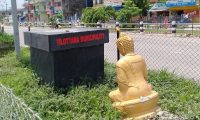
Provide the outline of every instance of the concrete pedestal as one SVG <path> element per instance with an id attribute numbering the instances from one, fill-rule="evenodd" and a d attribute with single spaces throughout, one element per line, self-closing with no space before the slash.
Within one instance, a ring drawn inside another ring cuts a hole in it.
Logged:
<path id="1" fill-rule="evenodd" d="M 43 33 L 36 32 L 25 32 L 24 35 L 25 40 L 25 44 L 30 46 L 31 56 L 31 63 L 37 74 L 42 78 L 42 82 L 50 84 L 53 84 L 58 87 L 65 87 L 81 83 L 81 79 L 86 77 L 93 81 L 101 80 L 97 78 L 103 78 L 104 74 L 104 43 L 109 41 L 109 34 L 107 29 L 81 29 L 77 30 L 72 30 L 68 32 L 41 32 Z"/>

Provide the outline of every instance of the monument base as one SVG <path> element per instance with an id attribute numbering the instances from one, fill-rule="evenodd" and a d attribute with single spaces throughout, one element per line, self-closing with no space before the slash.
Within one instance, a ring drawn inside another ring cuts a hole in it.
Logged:
<path id="1" fill-rule="evenodd" d="M 51 52 L 47 52 L 43 50 L 37 49 L 32 47 L 30 48 L 31 52 L 31 64 L 38 76 L 40 76 L 42 79 L 41 83 L 53 84 L 57 87 L 65 88 L 69 86 L 72 86 L 80 84 L 83 82 L 83 79 L 88 79 L 90 83 L 97 82 L 102 79 L 98 79 L 104 77 L 104 45 L 102 44 L 100 45 L 93 46 L 87 47 L 81 47 L 79 48 L 61 51 Z"/>
<path id="2" fill-rule="evenodd" d="M 148 95 L 150 96 L 142 97 L 137 99 L 121 102 L 117 102 L 113 103 L 113 107 L 114 107 L 121 111 L 123 115 L 123 119 L 126 120 L 132 120 L 130 119 L 139 120 L 144 120 L 144 119 L 153 117 L 158 112 L 161 110 L 157 105 L 158 101 L 158 93 L 156 91 L 152 91 L 152 94 Z"/>

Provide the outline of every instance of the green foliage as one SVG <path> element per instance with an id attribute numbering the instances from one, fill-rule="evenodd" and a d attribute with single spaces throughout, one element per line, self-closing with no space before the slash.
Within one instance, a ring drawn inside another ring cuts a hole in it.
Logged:
<path id="1" fill-rule="evenodd" d="M 97 23 L 99 21 L 105 22 L 109 20 L 111 17 L 115 17 L 115 12 L 114 8 L 110 7 L 105 7 L 89 8 L 90 7 L 86 8 L 83 10 L 83 14 L 82 21 L 86 23 Z"/>
<path id="2" fill-rule="evenodd" d="M 83 16 L 81 20 L 86 23 L 95 23 L 97 22 L 94 22 L 93 17 L 92 18 L 94 11 L 95 13 L 95 9 L 90 7 L 88 7 L 84 9 L 83 12 L 82 16 Z"/>
<path id="3" fill-rule="evenodd" d="M 0 33 L 0 57 L 2 57 L 8 53 L 9 51 L 13 51 L 14 47 L 14 36 L 12 35 L 10 35 L 6 33 Z"/>
<path id="4" fill-rule="evenodd" d="M 181 77 L 177 77 L 175 74 L 169 73 L 165 70 L 159 71 L 161 72 L 153 71 L 149 72 L 149 79 L 154 89 L 158 92 L 159 92 L 160 101 L 159 101 L 161 108 L 168 111 L 172 113 L 174 113 L 189 119 L 190 120 L 199 120 L 200 118 L 200 86 L 199 84 L 192 81 L 193 80 L 188 80 Z"/>
<path id="5" fill-rule="evenodd" d="M 122 23 L 129 23 L 131 18 L 138 15 L 141 11 L 139 8 L 134 5 L 133 1 L 129 0 L 126 0 L 125 3 L 125 4 L 122 9 L 118 12 L 117 13 L 117 20 Z"/>
<path id="6" fill-rule="evenodd" d="M 21 98 L 34 110 L 39 113 L 40 116 L 45 120 L 69 120 L 73 119 L 81 120 L 104 119 L 119 119 L 119 113 L 112 108 L 112 104 L 108 97 L 108 93 L 116 86 L 113 86 L 114 77 L 113 72 L 114 74 L 114 69 L 110 69 L 108 68 L 104 70 L 109 72 L 105 77 L 108 79 L 99 83 L 88 86 L 84 85 L 77 86 L 73 86 L 67 89 L 57 89 L 51 86 L 45 85 L 39 85 L 39 77 L 31 70 L 30 63 L 30 55 L 28 49 L 23 49 L 21 55 L 22 53 L 22 57 L 20 62 L 17 61 L 13 52 L 0 59 L 0 82 L 5 85 L 13 89 L 15 94 Z M 109 64 L 105 63 L 105 66 L 112 66 Z"/>
<path id="7" fill-rule="evenodd" d="M 54 26 L 56 23 L 56 16 L 51 16 L 49 19 L 50 25 Z"/>
<path id="8" fill-rule="evenodd" d="M 106 6 L 108 7 L 105 7 L 105 10 L 108 15 L 109 16 L 115 18 L 116 18 L 116 12 L 114 8 L 110 6 Z"/>
<path id="9" fill-rule="evenodd" d="M 62 13 L 58 13 L 57 16 L 58 19 L 62 21 L 63 15 Z"/>
<path id="10" fill-rule="evenodd" d="M 147 16 L 148 9 L 150 8 L 150 4 L 149 0 L 132 0 L 135 5 L 140 9 L 142 10 L 141 14 L 144 16 Z"/>
<path id="11" fill-rule="evenodd" d="M 0 33 L 0 45 L 1 43 L 8 44 L 14 44 L 14 36 L 12 35 L 10 35 L 6 33 Z"/>
<path id="12" fill-rule="evenodd" d="M 0 59 L 0 82 L 7 86 L 11 87 L 14 91 L 16 95 L 25 100 L 26 103 L 33 109 L 38 112 L 41 117 L 45 120 L 67 120 L 74 119 L 81 120 L 104 119 L 109 120 L 119 119 L 119 113 L 112 108 L 111 103 L 108 97 L 108 94 L 111 90 L 116 89 L 115 72 L 115 65 L 105 62 L 105 80 L 100 83 L 92 84 L 89 86 L 83 85 L 77 86 L 73 86 L 67 89 L 56 89 L 50 86 L 46 85 L 39 85 L 39 78 L 32 70 L 30 66 L 30 58 L 29 49 L 22 49 L 22 57 L 20 62 L 17 61 L 13 52 Z M 182 116 L 191 120 L 196 120 L 200 119 L 200 85 L 196 83 L 183 78 L 181 78 L 164 70 L 160 71 L 149 71 L 148 77 L 148 81 L 153 85 L 153 89 L 159 92 L 159 103 L 162 109 Z"/>

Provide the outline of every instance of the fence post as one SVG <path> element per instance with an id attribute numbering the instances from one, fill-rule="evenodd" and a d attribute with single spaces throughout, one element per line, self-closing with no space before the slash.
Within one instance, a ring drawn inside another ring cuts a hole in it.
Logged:
<path id="1" fill-rule="evenodd" d="M 117 33 L 117 40 L 119 38 L 120 34 L 120 29 L 119 22 L 116 22 L 115 29 Z M 117 49 L 117 60 L 121 59 L 120 58 L 120 55 L 118 47 Z"/>
<path id="2" fill-rule="evenodd" d="M 30 31 L 30 25 L 28 25 L 28 31 Z"/>
<path id="3" fill-rule="evenodd" d="M 85 26 L 83 22 L 82 23 L 81 21 L 80 26 L 84 27 Z"/>
<path id="4" fill-rule="evenodd" d="M 144 32 L 143 21 L 140 21 L 139 25 L 140 23 L 140 33 L 143 33 Z"/>
<path id="5" fill-rule="evenodd" d="M 173 33 L 175 37 L 176 34 L 176 21 L 172 21 L 172 35 Z"/>
<path id="6" fill-rule="evenodd" d="M 193 36 L 193 32 L 194 28 L 193 30 L 194 27 L 192 22 L 192 34 Z"/>
<path id="7" fill-rule="evenodd" d="M 4 25 L 2 23 L 1 28 L 1 33 L 4 33 Z"/>
<path id="8" fill-rule="evenodd" d="M 100 22 L 97 22 L 97 28 L 101 28 L 102 26 Z"/>
<path id="9" fill-rule="evenodd" d="M 69 22 L 69 26 L 72 27 L 72 22 Z"/>

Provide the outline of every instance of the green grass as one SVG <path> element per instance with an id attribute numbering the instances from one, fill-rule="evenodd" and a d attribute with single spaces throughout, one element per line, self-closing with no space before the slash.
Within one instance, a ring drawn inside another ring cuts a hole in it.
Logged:
<path id="1" fill-rule="evenodd" d="M 185 35 L 190 34 L 190 36 L 200 36 L 200 31 L 198 30 L 184 30 L 178 29 L 177 31 L 176 29 L 176 34 L 179 35 Z M 144 29 L 145 33 L 149 33 L 160 34 L 172 34 L 170 30 L 168 29 L 145 29 L 145 31 Z"/>
<path id="2" fill-rule="evenodd" d="M 115 87 L 113 83 L 114 75 L 114 69 L 107 69 L 113 67 L 107 64 L 106 71 L 111 74 L 105 76 L 107 81 L 102 82 L 104 83 L 98 84 L 90 85 L 90 87 L 86 87 L 86 85 L 82 85 L 77 87 L 73 87 L 66 89 L 59 90 L 49 86 L 38 85 L 39 79 L 30 68 L 29 60 L 29 52 L 26 48 L 22 52 L 22 57 L 21 62 L 17 62 L 15 58 L 15 53 L 10 53 L 4 57 L 0 58 L 0 82 L 9 87 L 14 89 L 16 95 L 23 99 L 32 109 L 38 112 L 43 119 L 48 120 L 57 120 L 55 119 L 64 120 L 75 119 L 79 120 L 84 119 L 101 118 L 99 117 L 110 119 L 119 119 L 119 113 L 112 108 L 111 103 L 108 97 L 108 93 L 109 93 L 111 89 Z"/>
<path id="3" fill-rule="evenodd" d="M 14 36 L 12 35 L 6 34 L 8 33 L 0 33 L 0 43 L 9 44 L 13 44 L 14 42 Z"/>
<path id="4" fill-rule="evenodd" d="M 157 72 L 153 71 L 149 72 L 149 78 L 150 82 L 153 86 L 156 91 L 159 92 L 160 100 L 160 104 L 162 109 L 166 110 L 172 113 L 174 113 L 189 119 L 190 120 L 199 120 L 200 118 L 200 85 L 197 83 L 190 81 L 192 80 L 187 80 L 183 78 L 179 77 L 176 76 L 176 75 L 168 73 L 164 70 L 163 71 Z"/>
<path id="5" fill-rule="evenodd" d="M 13 89 L 16 95 L 23 99 L 32 109 L 38 112 L 43 119 L 48 120 L 65 120 L 74 119 L 81 120 L 98 119 L 103 118 L 107 120 L 109 119 L 111 120 L 120 119 L 120 114 L 112 108 L 111 103 L 108 97 L 108 93 L 112 90 L 116 88 L 115 75 L 115 68 L 113 64 L 105 63 L 105 79 L 103 82 L 96 84 L 92 84 L 88 86 L 84 85 L 77 86 L 71 87 L 67 89 L 57 89 L 50 86 L 44 85 L 39 85 L 39 78 L 31 69 L 30 65 L 29 50 L 24 48 L 22 51 L 22 57 L 19 63 L 15 58 L 15 54 L 11 52 L 3 57 L 0 58 L 0 82 L 5 85 Z M 196 120 L 200 119 L 200 85 L 196 83 L 190 81 L 176 76 L 176 75 L 168 73 L 164 70 L 159 72 L 153 71 L 149 71 L 149 81 L 153 86 L 155 90 L 159 92 L 160 98 L 159 103 L 162 109 L 180 115 L 189 119 L 190 120 Z"/>

